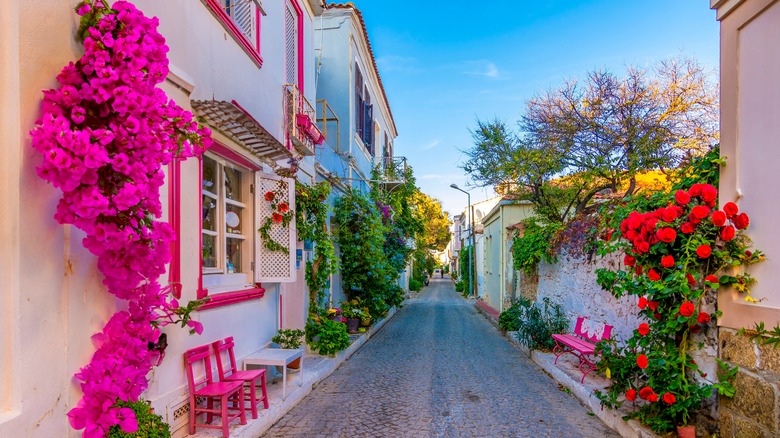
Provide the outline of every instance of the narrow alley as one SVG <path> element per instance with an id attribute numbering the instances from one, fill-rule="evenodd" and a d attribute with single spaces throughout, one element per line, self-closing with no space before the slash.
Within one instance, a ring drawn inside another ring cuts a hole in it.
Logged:
<path id="1" fill-rule="evenodd" d="M 452 281 L 447 277 L 433 279 L 417 299 L 411 301 L 372 339 L 267 432 L 266 437 L 403 436 L 605 437 L 618 436 L 592 415 L 572 396 L 558 389 L 558 385 L 525 356 L 508 343 L 473 307 L 473 302 L 463 299 L 454 289 Z"/>

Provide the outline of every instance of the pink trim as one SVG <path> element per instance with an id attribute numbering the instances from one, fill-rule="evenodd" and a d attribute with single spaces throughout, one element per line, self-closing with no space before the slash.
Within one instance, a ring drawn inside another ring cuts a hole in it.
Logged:
<path id="1" fill-rule="evenodd" d="M 259 8 L 255 8 L 256 14 L 256 37 L 255 46 L 259 56 L 261 45 L 260 46 L 261 37 L 261 15 L 260 10 Z M 262 57 L 261 59 L 261 66 L 262 64 Z"/>
<path id="2" fill-rule="evenodd" d="M 265 289 L 258 284 L 257 287 L 251 289 L 221 293 L 210 297 L 210 299 L 203 305 L 198 310 L 204 310 L 221 307 L 254 299 L 259 299 L 263 297 L 265 293 Z"/>
<path id="3" fill-rule="evenodd" d="M 289 0 L 295 10 L 297 17 L 297 39 L 298 63 L 297 68 L 298 72 L 298 88 L 303 95 L 304 91 L 304 36 L 303 15 L 303 11 L 296 0 Z"/>
<path id="4" fill-rule="evenodd" d="M 250 57 L 258 67 L 262 67 L 263 63 L 263 59 L 260 54 L 259 19 L 259 10 L 258 13 L 256 46 L 252 47 L 252 42 L 241 32 L 232 19 L 224 10 L 217 0 L 205 0 L 206 4 L 212 12 L 220 21 L 242 48 Z"/>
<path id="5" fill-rule="evenodd" d="M 229 160 L 247 168 L 253 171 L 260 171 L 262 168 L 237 152 L 215 141 L 209 149 L 209 151 L 221 156 Z"/>
<path id="6" fill-rule="evenodd" d="M 197 212 L 199 220 L 199 229 L 202 229 L 198 234 L 198 280 L 197 299 L 202 299 L 208 296 L 208 290 L 203 288 L 203 268 L 202 243 L 203 239 L 202 226 L 202 199 L 203 197 L 202 192 L 203 182 L 202 178 L 203 172 L 203 162 L 202 155 L 198 157 L 199 166 L 198 179 L 197 202 L 198 208 Z M 213 143 L 211 147 L 213 148 L 217 143 Z"/>
<path id="7" fill-rule="evenodd" d="M 168 207 L 169 213 L 169 222 L 174 232 L 175 239 L 171 243 L 171 261 L 169 267 L 168 279 L 172 293 L 175 298 L 180 299 L 182 290 L 181 277 L 181 176 L 180 171 L 181 161 L 175 158 L 169 165 L 168 189 L 169 193 Z"/>

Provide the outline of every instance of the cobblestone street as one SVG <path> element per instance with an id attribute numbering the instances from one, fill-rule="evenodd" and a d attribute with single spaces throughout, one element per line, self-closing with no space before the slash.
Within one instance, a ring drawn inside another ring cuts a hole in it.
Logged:
<path id="1" fill-rule="evenodd" d="M 605 437 L 618 436 L 595 417 L 572 396 L 560 390 L 557 384 L 524 355 L 509 344 L 474 308 L 472 302 L 463 299 L 454 290 L 452 280 L 435 278 L 417 299 L 410 302 L 372 339 L 267 432 L 266 437 L 390 436 L 394 437 L 487 436 Z"/>

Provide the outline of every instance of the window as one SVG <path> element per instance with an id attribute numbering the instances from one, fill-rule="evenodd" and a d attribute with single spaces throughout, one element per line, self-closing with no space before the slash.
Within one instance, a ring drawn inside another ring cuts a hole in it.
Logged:
<path id="1" fill-rule="evenodd" d="M 304 41 L 302 10 L 295 0 L 285 2 L 284 21 L 285 78 L 286 84 L 296 85 L 302 94 L 304 92 L 303 57 L 303 39 Z"/>
<path id="2" fill-rule="evenodd" d="M 357 63 L 355 65 L 355 98 L 356 106 L 355 110 L 356 116 L 356 131 L 359 137 L 370 154 L 374 155 L 373 140 L 373 108 L 367 86 L 365 85 L 363 77 Z"/>
<path id="3" fill-rule="evenodd" d="M 263 9 L 259 0 L 205 0 L 206 4 L 212 12 L 221 22 L 225 28 L 242 48 L 252 59 L 258 66 L 262 66 L 263 61 L 260 52 L 260 32 L 261 16 L 266 14 Z"/>
<path id="4" fill-rule="evenodd" d="M 253 241 L 252 209 L 253 203 L 251 193 L 252 172 L 242 168 L 218 156 L 206 155 L 202 161 L 201 216 L 202 244 L 201 248 L 203 284 L 206 289 L 221 290 L 234 290 L 252 286 L 252 255 Z"/>

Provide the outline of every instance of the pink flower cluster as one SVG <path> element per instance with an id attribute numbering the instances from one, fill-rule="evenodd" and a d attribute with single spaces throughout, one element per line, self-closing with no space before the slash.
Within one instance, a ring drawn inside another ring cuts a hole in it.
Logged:
<path id="1" fill-rule="evenodd" d="M 87 25 L 84 29 L 84 54 L 77 62 L 66 65 L 57 77 L 60 88 L 44 91 L 41 118 L 31 133 L 32 145 L 44 158 L 37 170 L 39 176 L 63 191 L 55 216 L 61 224 L 72 224 L 85 232 L 84 246 L 98 257 L 97 267 L 105 277 L 103 281 L 110 293 L 129 301 L 128 310 L 114 314 L 102 331 L 93 337 L 97 349 L 90 362 L 77 373 L 84 395 L 76 407 L 68 413 L 72 427 L 83 430 L 84 437 L 103 437 L 114 424 L 131 433 L 138 427 L 132 410 L 116 406 L 117 400 L 136 401 L 149 384 L 146 378 L 151 366 L 148 344 L 157 340 L 161 332 L 155 326 L 161 318 L 171 317 L 178 304 L 168 301 L 168 288 L 162 289 L 157 282 L 171 258 L 170 245 L 174 237 L 169 224 L 154 220 L 162 214 L 159 190 L 165 181 L 162 166 L 168 164 L 175 156 L 184 158 L 201 154 L 211 143 L 209 130 L 195 122 L 191 113 L 178 106 L 156 87 L 168 74 L 167 44 L 157 30 L 158 21 L 147 17 L 127 1 L 116 1 L 110 9 L 100 0 L 86 0 L 78 5 L 77 11 Z"/>

